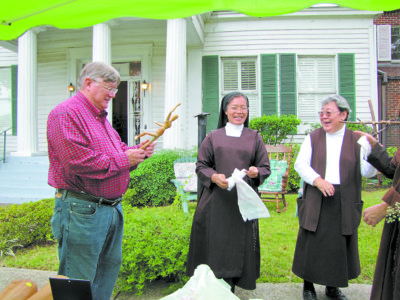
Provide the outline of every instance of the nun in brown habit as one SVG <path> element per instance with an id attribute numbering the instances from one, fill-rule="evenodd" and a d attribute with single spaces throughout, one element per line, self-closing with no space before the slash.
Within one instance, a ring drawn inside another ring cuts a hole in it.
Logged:
<path id="1" fill-rule="evenodd" d="M 227 178 L 231 176 L 235 168 L 239 170 L 245 169 L 247 175 L 242 179 L 257 192 L 257 188 L 270 174 L 270 168 L 268 154 L 260 134 L 256 131 L 248 128 L 249 117 L 248 112 L 248 98 L 240 92 L 233 92 L 223 97 L 221 104 L 218 128 L 210 132 L 206 137 L 199 148 L 196 166 L 196 172 L 202 186 L 198 193 L 198 202 L 193 219 L 187 265 L 187 275 L 192 276 L 196 267 L 201 264 L 205 264 L 209 266 L 217 278 L 222 278 L 231 285 L 233 292 L 235 286 L 247 289 L 256 289 L 256 279 L 260 277 L 260 248 L 259 241 L 258 220 L 244 221 L 239 210 L 237 192 L 235 187 L 229 191 Z"/>

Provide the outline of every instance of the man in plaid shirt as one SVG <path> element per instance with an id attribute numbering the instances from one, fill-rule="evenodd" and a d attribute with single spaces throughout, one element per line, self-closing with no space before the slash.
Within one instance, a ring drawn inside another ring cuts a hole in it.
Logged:
<path id="1" fill-rule="evenodd" d="M 90 62 L 81 71 L 78 81 L 79 90 L 76 95 L 68 99 L 53 109 L 49 115 L 47 125 L 48 152 L 50 162 L 48 183 L 57 189 L 54 213 L 51 222 L 53 233 L 59 244 L 58 248 L 60 264 L 58 274 L 73 278 L 91 280 L 94 300 L 110 300 L 119 271 L 122 259 L 123 216 L 121 204 L 122 196 L 126 191 L 130 180 L 130 172 L 154 152 L 155 143 L 151 143 L 145 150 L 139 148 L 146 141 L 137 146 L 129 147 L 122 142 L 118 134 L 107 119 L 106 108 L 116 93 L 120 80 L 118 72 L 110 65 L 98 62 Z"/>

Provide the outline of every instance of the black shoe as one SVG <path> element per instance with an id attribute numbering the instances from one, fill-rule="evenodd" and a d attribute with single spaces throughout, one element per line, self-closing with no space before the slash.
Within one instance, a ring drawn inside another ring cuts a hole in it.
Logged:
<path id="1" fill-rule="evenodd" d="M 325 290 L 325 294 L 330 298 L 337 300 L 348 300 L 348 298 L 343 294 L 339 288 L 335 287 L 326 287 Z"/>
<path id="2" fill-rule="evenodd" d="M 318 300 L 315 290 L 304 290 L 303 288 L 303 299 L 306 300 Z"/>

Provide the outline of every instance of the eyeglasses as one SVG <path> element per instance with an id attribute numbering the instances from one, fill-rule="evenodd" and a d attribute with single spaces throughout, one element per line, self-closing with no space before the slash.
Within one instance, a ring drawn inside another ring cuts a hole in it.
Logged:
<path id="1" fill-rule="evenodd" d="M 234 111 L 240 111 L 238 110 L 243 111 L 247 111 L 248 109 L 248 107 L 246 106 L 239 106 L 241 107 L 237 106 L 230 106 L 229 108 Z"/>
<path id="2" fill-rule="evenodd" d="M 319 111 L 318 113 L 320 117 L 323 117 L 325 114 L 328 118 L 329 117 L 334 113 L 339 111 L 338 110 L 336 111 Z"/>
<path id="3" fill-rule="evenodd" d="M 99 82 L 95 80 L 92 80 L 95 82 L 100 85 L 110 93 L 116 94 L 119 91 L 117 90 L 119 89 L 115 88 L 108 87 Z"/>

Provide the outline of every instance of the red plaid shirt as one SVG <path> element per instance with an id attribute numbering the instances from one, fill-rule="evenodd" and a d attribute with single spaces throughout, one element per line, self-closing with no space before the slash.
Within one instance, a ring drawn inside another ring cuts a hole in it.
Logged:
<path id="1" fill-rule="evenodd" d="M 128 149 L 134 149 L 138 146 L 129 147 L 122 142 L 118 134 L 112 127 L 106 117 L 107 113 L 96 108 L 82 93 L 78 92 L 74 97 L 68 99 L 53 109 L 49 115 L 47 125 L 48 152 L 50 164 L 48 178 L 48 184 L 56 188 L 66 189 L 76 191 L 83 191 L 93 195 L 110 199 L 121 197 L 126 191 L 130 178 L 130 169 L 128 157 L 124 152 Z"/>

